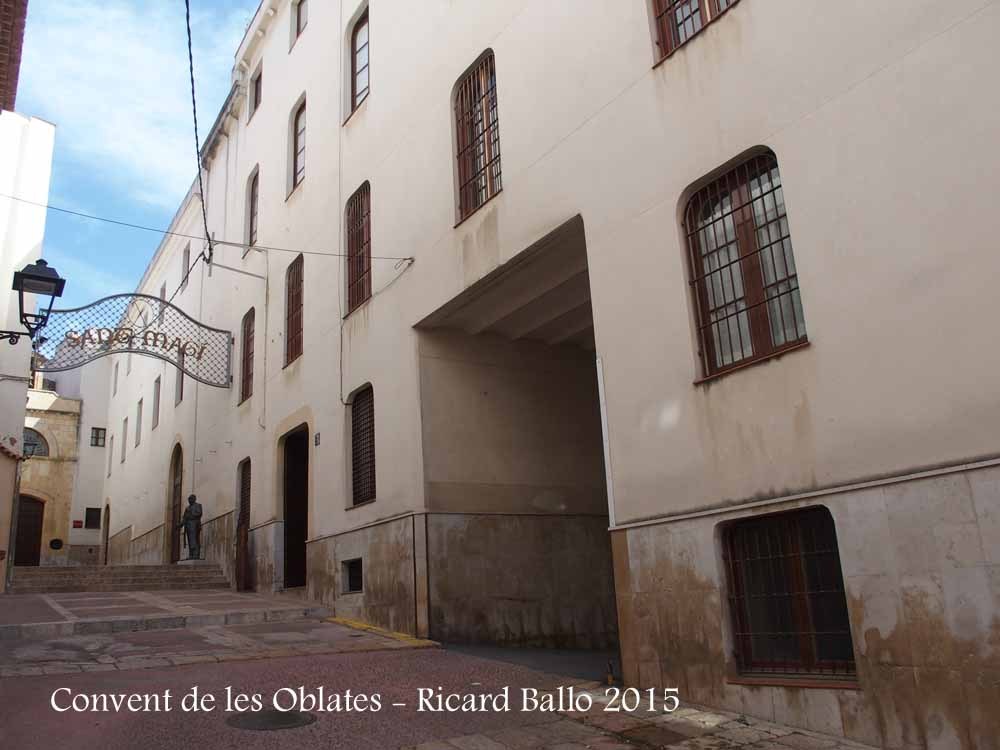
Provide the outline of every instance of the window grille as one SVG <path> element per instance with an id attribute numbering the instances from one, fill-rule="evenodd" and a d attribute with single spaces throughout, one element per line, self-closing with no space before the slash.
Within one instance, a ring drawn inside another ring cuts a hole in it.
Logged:
<path id="1" fill-rule="evenodd" d="M 50 455 L 48 443 L 42 435 L 36 430 L 29 428 L 23 428 L 23 455 L 26 457 L 49 457 Z"/>
<path id="2" fill-rule="evenodd" d="M 286 366 L 303 354 L 303 256 L 299 255 L 288 267 L 286 278 L 286 351 L 285 362 Z"/>
<path id="3" fill-rule="evenodd" d="M 297 111 L 294 118 L 293 159 L 293 187 L 299 185 L 304 178 L 305 164 L 306 110 L 306 104 L 303 102 Z"/>
<path id="4" fill-rule="evenodd" d="M 104 447 L 106 442 L 106 428 L 101 428 L 93 427 L 91 430 L 91 434 L 90 445 L 96 447 Z"/>
<path id="5" fill-rule="evenodd" d="M 249 205 L 248 210 L 249 214 L 248 229 L 248 243 L 251 247 L 257 243 L 258 229 L 259 193 L 259 171 L 253 175 L 250 186 L 249 197 Z"/>
<path id="6" fill-rule="evenodd" d="M 662 60 L 703 30 L 705 26 L 738 2 L 738 0 L 654 0 L 655 25 L 657 34 L 657 45 Z"/>
<path id="7" fill-rule="evenodd" d="M 855 668 L 852 639 L 834 523 L 826 508 L 815 508 L 755 518 L 732 524 L 724 533 L 724 554 L 728 576 L 728 597 L 732 619 L 737 663 L 742 673 L 777 673 L 854 676 Z"/>
<path id="8" fill-rule="evenodd" d="M 370 214 L 370 185 L 366 181 L 348 200 L 346 214 L 348 255 L 347 259 L 348 273 L 348 312 L 351 312 L 371 297 L 371 237 Z"/>
<path id="9" fill-rule="evenodd" d="M 372 386 L 367 386 L 355 395 L 351 404 L 352 468 L 352 496 L 354 505 L 372 500 L 376 498 L 374 401 Z"/>
<path id="10" fill-rule="evenodd" d="M 255 315 L 253 307 L 243 317 L 241 329 L 241 377 L 240 402 L 244 401 L 252 396 L 253 392 L 254 341 Z"/>
<path id="11" fill-rule="evenodd" d="M 154 381 L 153 390 L 153 410 L 151 420 L 151 429 L 155 429 L 158 425 L 159 421 L 161 385 L 161 377 L 158 375 Z"/>
<path id="12" fill-rule="evenodd" d="M 752 157 L 696 193 L 687 206 L 685 224 L 690 255 L 691 280 L 697 305 L 699 347 L 705 376 L 713 375 L 751 361 L 767 358 L 806 341 L 806 330 L 783 193 L 776 157 L 771 152 Z"/>
<path id="13" fill-rule="evenodd" d="M 488 53 L 457 85 L 454 103 L 456 122 L 460 221 L 466 218 L 502 189 L 495 66 L 493 53 Z"/>

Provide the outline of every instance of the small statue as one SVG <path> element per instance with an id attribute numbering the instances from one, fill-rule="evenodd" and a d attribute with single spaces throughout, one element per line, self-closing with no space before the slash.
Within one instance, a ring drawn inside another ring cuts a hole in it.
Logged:
<path id="1" fill-rule="evenodd" d="M 200 560 L 200 542 L 201 520 L 203 512 L 202 507 L 197 501 L 196 495 L 192 494 L 188 498 L 189 505 L 185 510 L 179 528 L 185 529 L 186 539 L 186 545 L 188 549 L 188 560 Z"/>

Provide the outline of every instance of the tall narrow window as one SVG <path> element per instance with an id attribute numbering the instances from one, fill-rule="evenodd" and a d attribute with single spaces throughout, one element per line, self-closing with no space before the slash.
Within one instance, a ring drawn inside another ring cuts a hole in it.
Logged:
<path id="1" fill-rule="evenodd" d="M 124 418 L 122 425 L 122 434 L 121 449 L 120 460 L 123 464 L 126 459 L 126 453 L 128 430 L 128 419 Z"/>
<path id="2" fill-rule="evenodd" d="M 299 357 L 303 351 L 303 256 L 299 255 L 288 267 L 286 278 L 286 333 L 285 362 L 286 366 Z"/>
<path id="3" fill-rule="evenodd" d="M 247 458 L 239 464 L 239 491 L 240 495 L 239 504 L 239 513 L 237 521 L 239 526 L 249 526 L 250 516 L 251 490 L 251 459 Z"/>
<path id="4" fill-rule="evenodd" d="M 667 57 L 682 45 L 703 30 L 706 25 L 738 2 L 738 0 L 653 0 L 658 49 L 660 58 Z"/>
<path id="5" fill-rule="evenodd" d="M 293 124 L 293 157 L 292 184 L 293 188 L 301 183 L 304 178 L 305 168 L 306 107 L 307 103 L 303 102 L 295 113 Z"/>
<path id="6" fill-rule="evenodd" d="M 112 473 L 113 460 L 114 450 L 114 436 L 112 435 L 110 439 L 108 455 L 107 476 L 110 477 Z"/>
<path id="7" fill-rule="evenodd" d="M 752 361 L 768 358 L 806 341 L 806 330 L 779 170 L 774 153 L 768 152 L 748 159 L 695 194 L 686 207 L 685 228 L 690 256 L 691 280 L 697 304 L 699 346 L 705 376 L 713 375 Z"/>
<path id="8" fill-rule="evenodd" d="M 493 53 L 489 51 L 459 83 L 456 88 L 454 104 L 456 122 L 459 199 L 459 220 L 467 217 L 502 189 L 495 67 Z"/>
<path id="9" fill-rule="evenodd" d="M 151 429 L 156 429 L 159 422 L 161 391 L 161 376 L 157 376 L 154 381 L 153 388 L 153 408 L 151 420 Z"/>
<path id="10" fill-rule="evenodd" d="M 251 80 L 250 93 L 251 102 L 250 103 L 250 118 L 259 109 L 262 98 L 262 67 L 253 76 Z"/>
<path id="11" fill-rule="evenodd" d="M 143 409 L 143 400 L 139 398 L 136 411 L 135 434 L 135 446 L 139 446 L 141 442 Z"/>
<path id="12" fill-rule="evenodd" d="M 179 353 L 179 366 L 176 370 L 175 389 L 175 406 L 182 402 L 184 395 L 184 374 L 183 369 L 185 357 L 183 350 Z"/>
<path id="13" fill-rule="evenodd" d="M 295 36 L 298 37 L 303 32 L 307 25 L 308 21 L 308 0 L 300 0 L 294 7 Z"/>
<path id="14" fill-rule="evenodd" d="M 255 312 L 253 307 L 244 315 L 241 327 L 241 370 L 240 403 L 253 396 L 254 343 Z"/>
<path id="15" fill-rule="evenodd" d="M 376 496 L 374 403 L 372 387 L 369 385 L 356 393 L 351 404 L 352 493 L 353 505 L 373 500 Z"/>
<path id="16" fill-rule="evenodd" d="M 164 316 L 166 305 L 166 283 L 164 282 L 161 286 L 159 294 L 160 303 L 158 306 L 158 312 L 157 319 L 159 324 L 163 323 Z"/>
<path id="17" fill-rule="evenodd" d="M 346 211 L 347 252 L 348 312 L 351 312 L 371 297 L 371 262 L 370 185 L 366 181 L 348 200 Z"/>
<path id="18" fill-rule="evenodd" d="M 724 556 L 727 569 L 729 606 L 732 618 L 736 661 L 742 673 L 784 673 L 836 675 L 854 675 L 855 666 L 851 631 L 834 522 L 828 510 L 820 506 L 791 512 L 758 517 L 733 523 L 724 533 Z"/>
<path id="19" fill-rule="evenodd" d="M 112 393 L 113 396 L 117 394 L 118 386 L 119 364 L 118 362 L 115 362 L 113 370 L 113 374 Z"/>
<path id="20" fill-rule="evenodd" d="M 181 279 L 181 289 L 186 289 L 188 282 L 189 271 L 191 263 L 191 259 L 190 243 L 183 250 L 182 258 Z"/>
<path id="21" fill-rule="evenodd" d="M 369 93 L 369 16 L 367 8 L 356 23 L 352 35 L 352 111 L 357 108 Z"/>
<path id="22" fill-rule="evenodd" d="M 250 183 L 248 198 L 248 243 L 251 247 L 256 244 L 258 231 L 259 183 L 259 171 L 254 173 Z"/>

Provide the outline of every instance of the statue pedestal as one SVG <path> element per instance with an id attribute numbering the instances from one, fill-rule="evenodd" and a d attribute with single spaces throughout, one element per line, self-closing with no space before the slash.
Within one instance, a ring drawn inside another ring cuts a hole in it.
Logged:
<path id="1" fill-rule="evenodd" d="M 177 565 L 199 566 L 200 565 L 211 565 L 214 564 L 207 561 L 208 560 L 200 559 L 192 560 L 190 559 L 184 559 L 177 561 Z"/>

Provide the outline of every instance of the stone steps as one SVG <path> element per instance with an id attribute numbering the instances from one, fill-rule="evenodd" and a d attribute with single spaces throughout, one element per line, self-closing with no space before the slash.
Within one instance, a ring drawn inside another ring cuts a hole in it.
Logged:
<path id="1" fill-rule="evenodd" d="M 229 589 L 229 581 L 223 576 L 220 566 L 208 563 L 199 563 L 194 565 L 93 566 L 67 567 L 14 567 L 9 593 L 14 594 L 92 592 L 215 589 Z"/>

